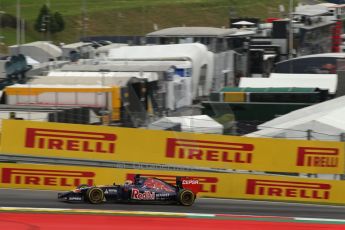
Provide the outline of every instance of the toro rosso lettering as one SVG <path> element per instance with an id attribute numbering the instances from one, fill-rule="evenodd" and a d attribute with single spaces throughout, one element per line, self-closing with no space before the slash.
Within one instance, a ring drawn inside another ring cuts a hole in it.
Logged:
<path id="1" fill-rule="evenodd" d="M 132 193 L 131 198 L 135 200 L 155 200 L 155 193 L 153 192 L 146 191 L 143 193 L 139 193 L 141 192 L 137 189 L 132 189 Z"/>
<path id="2" fill-rule="evenodd" d="M 197 160 L 212 161 L 229 162 L 245 164 L 251 164 L 253 155 L 254 145 L 245 143 L 237 143 L 219 142 L 211 141 L 193 140 L 183 139 L 167 138 L 166 157 L 171 158 L 175 158 Z"/>

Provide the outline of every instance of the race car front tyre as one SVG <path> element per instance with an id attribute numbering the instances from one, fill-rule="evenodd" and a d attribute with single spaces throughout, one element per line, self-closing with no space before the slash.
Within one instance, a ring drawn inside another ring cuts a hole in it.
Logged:
<path id="1" fill-rule="evenodd" d="M 103 191 L 99 188 L 95 187 L 91 187 L 93 188 L 88 189 L 86 193 L 86 197 L 89 202 L 93 204 L 97 204 L 102 203 L 103 199 L 104 199 L 104 195 Z"/>
<path id="2" fill-rule="evenodd" d="M 178 195 L 178 200 L 181 205 L 185 206 L 189 206 L 193 205 L 193 204 L 195 200 L 195 196 L 193 192 L 192 191 L 183 189 L 183 190 L 180 191 Z"/>

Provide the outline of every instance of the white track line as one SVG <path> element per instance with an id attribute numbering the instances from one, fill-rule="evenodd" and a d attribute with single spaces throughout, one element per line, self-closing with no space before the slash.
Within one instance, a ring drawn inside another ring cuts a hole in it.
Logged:
<path id="1" fill-rule="evenodd" d="M 211 218 L 217 216 L 214 214 L 190 213 L 168 212 L 162 212 L 142 211 L 138 211 L 116 210 L 108 210 L 86 209 L 73 209 L 51 208 L 44 208 L 24 207 L 0 207 L 0 211 L 22 211 L 43 212 L 41 211 L 50 212 L 63 212 L 84 213 L 93 213 L 114 214 L 127 214 L 154 215 L 175 216 L 183 216 L 204 217 L 209 217 Z"/>
<path id="2" fill-rule="evenodd" d="M 330 222 L 345 223 L 345 219 L 335 219 L 319 218 L 294 218 L 295 220 L 302 221 L 313 221 L 313 222 L 315 221 L 320 222 L 318 221 L 323 222 Z"/>

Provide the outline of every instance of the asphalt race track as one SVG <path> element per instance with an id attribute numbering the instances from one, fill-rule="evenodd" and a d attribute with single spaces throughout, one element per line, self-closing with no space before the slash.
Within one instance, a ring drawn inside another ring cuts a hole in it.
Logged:
<path id="1" fill-rule="evenodd" d="M 199 213 L 218 214 L 230 214 L 249 215 L 272 216 L 298 217 L 317 218 L 345 219 L 345 206 L 337 206 L 315 205 L 277 202 L 255 201 L 250 201 L 223 199 L 215 199 L 201 198 L 196 200 L 195 204 L 191 207 L 186 207 L 175 205 L 160 205 L 138 204 L 119 204 L 107 203 L 96 205 L 85 203 L 68 203 L 57 200 L 57 191 L 51 191 L 17 190 L 7 189 L 0 189 L 0 207 L 25 207 L 48 208 L 67 208 L 90 209 L 115 210 L 140 211 L 167 212 Z"/>

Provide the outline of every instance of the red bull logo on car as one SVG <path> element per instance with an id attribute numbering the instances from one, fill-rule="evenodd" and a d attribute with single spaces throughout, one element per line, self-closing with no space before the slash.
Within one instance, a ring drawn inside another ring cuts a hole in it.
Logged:
<path id="1" fill-rule="evenodd" d="M 155 192 L 146 191 L 142 193 L 137 189 L 132 189 L 132 191 L 131 198 L 137 200 L 155 200 Z"/>

